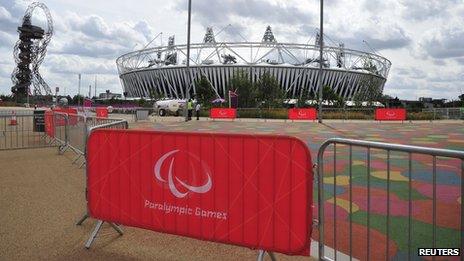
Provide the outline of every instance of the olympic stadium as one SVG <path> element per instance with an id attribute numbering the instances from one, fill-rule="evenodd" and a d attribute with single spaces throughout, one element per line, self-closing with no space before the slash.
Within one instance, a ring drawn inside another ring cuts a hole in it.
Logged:
<path id="1" fill-rule="evenodd" d="M 169 37 L 168 45 L 143 49 L 125 54 L 119 57 L 116 62 L 122 86 L 128 97 L 149 97 L 156 93 L 164 97 L 177 98 L 184 98 L 188 89 L 191 95 L 196 94 L 195 81 L 201 77 L 205 76 L 219 97 L 226 98 L 230 86 L 230 79 L 239 72 L 245 72 L 252 82 L 257 82 L 264 73 L 269 73 L 276 79 L 287 94 L 288 98 L 308 97 L 302 95 L 318 93 L 318 71 L 321 61 L 323 66 L 323 73 L 322 80 L 323 86 L 329 86 L 339 95 L 345 99 L 350 100 L 359 92 L 368 91 L 374 87 L 382 92 L 392 63 L 387 59 L 377 54 L 345 48 L 343 43 L 334 44 L 330 46 L 323 42 L 323 60 L 319 60 L 319 46 L 320 36 L 316 35 L 313 44 L 283 43 L 277 41 L 269 25 L 265 31 L 261 42 L 224 42 L 216 41 L 212 28 L 208 26 L 203 42 L 190 44 L 190 76 L 186 68 L 187 44 L 176 45 L 174 36 Z"/>

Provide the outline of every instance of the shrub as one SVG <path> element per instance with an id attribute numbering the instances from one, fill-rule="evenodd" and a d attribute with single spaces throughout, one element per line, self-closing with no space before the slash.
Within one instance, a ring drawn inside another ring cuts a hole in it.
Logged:
<path id="1" fill-rule="evenodd" d="M 432 120 L 436 119 L 437 120 L 441 119 L 440 115 L 436 114 L 434 118 L 434 112 L 408 112 L 407 115 L 407 120 Z"/>

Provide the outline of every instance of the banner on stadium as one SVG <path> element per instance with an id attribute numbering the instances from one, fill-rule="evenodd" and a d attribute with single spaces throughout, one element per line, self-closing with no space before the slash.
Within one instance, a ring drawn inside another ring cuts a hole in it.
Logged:
<path id="1" fill-rule="evenodd" d="M 293 120 L 316 120 L 317 118 L 317 112 L 315 108 L 292 108 L 288 110 L 288 119 Z"/>
<path id="2" fill-rule="evenodd" d="M 96 110 L 96 117 L 103 118 L 108 118 L 108 109 L 104 107 L 97 107 Z"/>
<path id="3" fill-rule="evenodd" d="M 237 112 L 235 108 L 211 108 L 210 111 L 210 118 L 214 118 L 231 119 L 235 119 L 237 114 Z"/>
<path id="4" fill-rule="evenodd" d="M 406 109 L 398 108 L 400 109 L 383 108 L 379 108 L 375 110 L 375 120 L 382 121 L 386 121 L 395 120 L 402 121 L 406 120 Z"/>
<path id="5" fill-rule="evenodd" d="M 300 140 L 290 137 L 270 135 L 245 135 L 231 134 L 156 132 L 152 131 L 101 129 L 91 133 L 87 146 L 87 196 L 90 215 L 94 218 L 115 223 L 204 240 L 236 245 L 293 255 L 309 255 L 310 239 L 312 224 L 312 191 L 313 178 L 311 158 L 307 146 Z"/>

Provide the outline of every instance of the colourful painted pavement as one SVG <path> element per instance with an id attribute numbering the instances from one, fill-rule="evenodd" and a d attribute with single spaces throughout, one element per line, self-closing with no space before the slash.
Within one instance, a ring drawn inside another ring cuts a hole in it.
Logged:
<path id="1" fill-rule="evenodd" d="M 385 151 L 371 150 L 370 178 L 367 173 L 366 149 L 353 148 L 351 185 L 352 189 L 350 206 L 350 184 L 348 147 L 338 145 L 337 149 L 336 166 L 333 168 L 333 147 L 329 147 L 326 153 L 324 175 L 325 215 L 325 240 L 327 245 L 334 247 L 334 231 L 337 235 L 336 248 L 345 253 L 350 253 L 350 234 L 352 238 L 352 252 L 354 257 L 363 260 L 386 260 L 387 242 L 389 246 L 388 254 L 391 260 L 407 260 L 409 248 L 413 260 L 418 260 L 417 247 L 432 247 L 433 223 L 433 185 L 432 157 L 414 154 L 411 159 L 411 172 L 409 172 L 408 154 L 391 151 L 390 158 L 390 174 L 389 191 L 387 181 L 387 155 Z M 464 126 L 463 122 L 447 123 L 439 122 L 425 123 L 332 122 L 328 121 L 323 124 L 312 123 L 199 121 L 186 122 L 137 123 L 136 128 L 172 131 L 191 131 L 241 133 L 262 133 L 294 136 L 306 141 L 310 149 L 314 163 L 318 148 L 322 142 L 331 137 L 341 137 L 374 141 L 459 150 L 464 150 Z M 460 247 L 460 234 L 461 200 L 460 196 L 461 162 L 457 160 L 438 157 L 436 163 L 436 193 L 437 197 L 436 208 L 436 247 Z M 387 213 L 388 209 L 390 213 L 389 239 L 387 241 Z M 367 233 L 370 233 L 370 253 L 367 257 Z M 411 245 L 408 244 L 408 231 L 411 231 Z M 318 239 L 317 231 L 313 231 L 313 238 Z M 315 189 L 313 198 L 317 199 L 317 190 Z M 370 194 L 368 198 L 368 182 L 370 186 Z M 367 218 L 368 208 L 372 214 Z M 390 203 L 387 209 L 387 197 Z M 350 219 L 352 224 L 350 233 Z M 411 221 L 408 217 L 411 212 Z"/>

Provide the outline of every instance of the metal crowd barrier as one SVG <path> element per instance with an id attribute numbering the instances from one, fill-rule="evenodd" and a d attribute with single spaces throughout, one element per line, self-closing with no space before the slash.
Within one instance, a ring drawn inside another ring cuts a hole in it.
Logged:
<path id="1" fill-rule="evenodd" d="M 54 112 L 53 115 L 54 140 L 59 144 L 62 145 L 60 146 L 66 145 L 68 138 L 68 126 L 69 124 L 68 119 L 68 115 L 64 113 Z"/>
<path id="2" fill-rule="evenodd" d="M 51 142 L 52 140 L 45 134 L 44 115 L 34 115 L 32 111 L 17 113 L 11 113 L 9 110 L 9 114 L 3 112 L 0 116 L 0 150 L 2 150 L 32 148 L 40 148 L 54 146 L 56 145 Z"/>
<path id="3" fill-rule="evenodd" d="M 435 118 L 445 119 L 464 120 L 464 107 L 462 108 L 437 108 L 425 109 L 421 110 L 424 112 L 428 112 L 433 113 L 434 117 Z"/>
<path id="4" fill-rule="evenodd" d="M 59 112 L 53 112 L 52 123 L 50 123 L 52 135 L 47 135 L 45 123 L 46 119 L 44 114 L 37 114 L 32 110 L 0 112 L 0 150 L 34 148 L 53 147 L 57 146 L 61 154 L 69 148 L 79 155 L 84 156 L 87 137 L 90 129 L 100 128 L 104 127 L 111 128 L 128 128 L 128 124 L 126 120 L 109 118 L 87 117 L 83 115 L 70 114 Z"/>
<path id="5" fill-rule="evenodd" d="M 426 177 L 432 184 L 432 227 L 431 240 L 427 246 L 419 246 L 424 248 L 449 247 L 437 244 L 437 167 L 443 167 L 443 165 L 437 164 L 437 160 L 451 160 L 458 165 L 457 175 L 460 179 L 460 197 L 462 201 L 464 190 L 464 151 L 440 149 L 356 140 L 337 138 L 332 138 L 323 143 L 318 152 L 318 199 L 319 221 L 319 260 L 337 260 L 343 253 L 340 249 L 339 244 L 341 240 L 337 240 L 337 236 L 345 236 L 344 240 L 349 240 L 349 249 L 347 254 L 351 258 L 359 258 L 365 260 L 374 260 L 371 247 L 373 230 L 371 226 L 372 204 L 385 204 L 378 200 L 371 202 L 371 190 L 379 187 L 378 180 L 376 185 L 372 183 L 371 170 L 371 162 L 374 158 L 378 168 L 379 158 L 385 160 L 385 164 L 380 167 L 385 169 L 384 175 L 387 196 L 386 200 L 386 220 L 385 224 L 386 240 L 384 259 L 388 260 L 394 257 L 390 256 L 391 219 L 392 215 L 391 190 L 394 185 L 392 177 L 393 157 L 399 162 L 406 158 L 408 176 L 401 178 L 408 184 L 407 203 L 407 212 L 408 224 L 403 233 L 408 246 L 407 260 L 417 259 L 417 250 L 412 247 L 412 241 L 413 232 L 412 221 L 413 215 L 412 210 L 413 206 L 412 195 L 412 173 L 420 171 L 424 175 L 423 169 L 418 170 L 417 164 L 413 164 L 413 153 L 431 158 L 431 177 Z M 366 169 L 367 211 L 366 233 L 356 233 L 353 229 L 353 197 L 360 194 L 353 194 L 353 175 L 365 175 L 359 169 L 353 170 L 353 166 L 358 166 L 365 163 Z M 343 161 L 348 163 L 347 177 L 349 194 L 348 198 L 349 204 L 349 229 L 342 228 L 340 220 L 337 224 L 337 199 L 346 205 L 346 200 L 337 195 L 337 171 L 337 165 L 337 159 L 339 163 Z M 455 243 L 460 245 L 454 247 L 463 249 L 463 239 L 464 209 L 461 204 L 460 215 L 456 214 L 456 221 L 460 221 L 460 242 Z M 353 245 L 360 244 L 362 240 L 367 240 L 367 244 L 363 246 L 365 250 L 364 256 L 353 256 Z M 325 195 L 330 187 L 324 185 L 333 186 L 333 196 L 328 200 Z M 324 154 L 329 146 L 333 146 L 333 151 L 328 151 L 329 159 L 324 158 Z M 325 214 L 326 209 L 333 212 L 333 216 L 328 218 Z M 328 164 L 329 170 L 324 171 L 326 161 L 332 161 L 333 165 Z M 341 235 L 338 231 L 348 230 L 348 235 Z M 347 154 L 339 155 L 343 149 L 348 149 Z M 328 228 L 332 228 L 334 234 L 330 233 L 324 231 Z M 360 161 L 358 157 L 366 155 L 364 161 Z M 324 184 L 324 179 L 329 179 L 331 184 Z M 326 203 L 333 203 L 333 210 L 330 205 L 326 206 Z M 391 155 L 398 152 L 405 155 Z M 450 213 L 439 213 L 443 216 Z M 326 240 L 326 236 L 334 239 Z M 329 251 L 328 245 L 334 250 Z M 362 150 L 353 152 L 353 149 Z M 329 258 L 328 254 L 333 254 Z"/>
<path id="6" fill-rule="evenodd" d="M 65 127 L 66 139 L 62 144 L 64 145 L 60 147 L 60 153 L 63 153 L 68 148 L 75 152 L 79 156 L 72 162 L 74 163 L 78 161 L 81 157 L 85 156 L 86 150 L 87 137 L 93 129 L 104 128 L 111 128 L 128 129 L 128 122 L 122 119 L 106 118 L 91 117 L 87 117 L 82 115 L 71 114 L 67 114 L 67 123 Z M 84 161 L 81 166 L 86 163 Z"/>
<path id="7" fill-rule="evenodd" d="M 12 110 L 0 110 L 0 115 L 3 116 L 20 115 L 29 115 L 27 116 L 33 115 L 34 110 L 32 109 L 24 109 L 16 110 L 18 109 L 14 109 Z"/>

